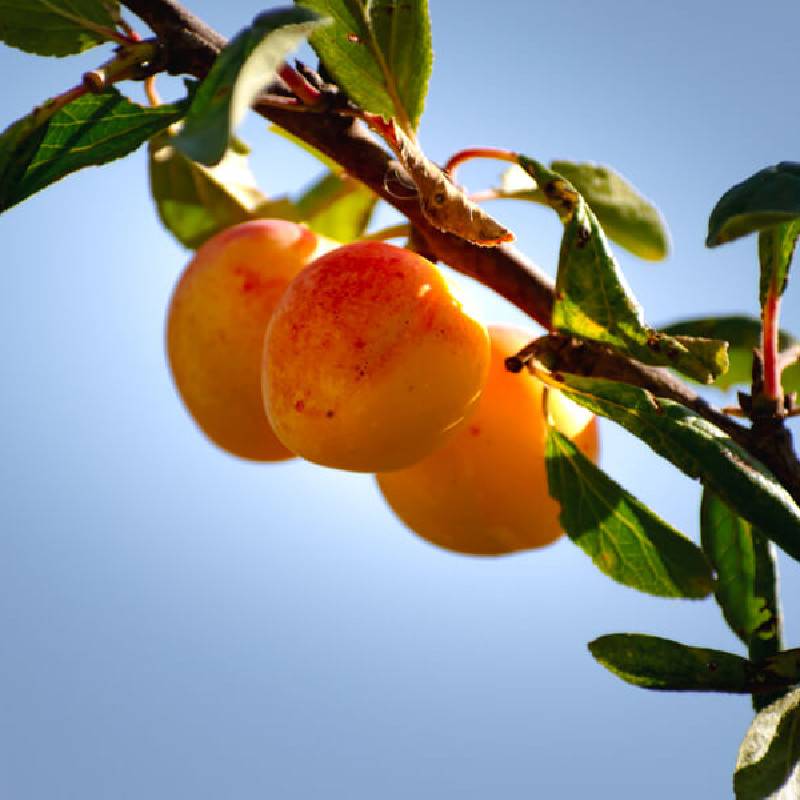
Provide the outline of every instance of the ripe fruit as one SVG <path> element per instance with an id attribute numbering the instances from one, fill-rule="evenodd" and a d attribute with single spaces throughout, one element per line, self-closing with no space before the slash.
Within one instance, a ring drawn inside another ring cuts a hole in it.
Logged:
<path id="1" fill-rule="evenodd" d="M 264 353 L 263 391 L 268 417 L 279 439 L 292 451 L 310 461 L 334 468 L 367 472 L 401 468 L 415 462 L 439 446 L 471 412 L 486 382 L 490 352 L 487 330 L 464 311 L 439 270 L 420 255 L 388 244 L 365 241 L 346 245 L 314 261 L 295 278 L 279 302 L 267 331 Z"/>
<path id="2" fill-rule="evenodd" d="M 168 310 L 166 340 L 168 360 L 177 389 L 191 415 L 204 433 L 221 448 L 243 458 L 262 461 L 286 459 L 293 456 L 276 438 L 265 415 L 261 394 L 261 362 L 265 331 L 274 307 L 293 277 L 313 258 L 338 245 L 317 235 L 304 226 L 282 220 L 265 219 L 236 225 L 211 238 L 199 248 L 176 284 Z"/>
<path id="3" fill-rule="evenodd" d="M 558 522 L 559 504 L 548 495 L 544 456 L 546 425 L 543 413 L 543 384 L 529 373 L 511 374 L 504 369 L 504 359 L 518 351 L 534 337 L 521 330 L 508 327 L 489 327 L 493 354 L 487 385 L 474 414 L 450 441 L 426 458 L 405 469 L 376 475 L 378 486 L 392 509 L 407 526 L 429 542 L 457 552 L 478 555 L 497 555 L 541 547 L 553 542 L 563 534 Z M 555 390 L 550 390 L 548 405 L 557 429 L 574 441 L 584 454 L 596 461 L 599 447 L 596 417 Z"/>

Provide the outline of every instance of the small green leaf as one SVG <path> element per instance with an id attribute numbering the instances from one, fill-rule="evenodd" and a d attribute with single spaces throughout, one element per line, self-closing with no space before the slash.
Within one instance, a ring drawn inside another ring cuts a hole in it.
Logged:
<path id="1" fill-rule="evenodd" d="M 747 732 L 739 750 L 734 777 L 735 796 L 737 800 L 763 800 L 767 798 L 783 798 L 787 800 L 800 796 L 800 770 L 797 765 L 800 760 L 800 689 L 795 689 L 758 713 Z"/>
<path id="2" fill-rule="evenodd" d="M 251 25 L 238 33 L 220 53 L 210 71 L 197 90 L 181 131 L 174 140 L 172 145 L 193 160 L 210 167 L 217 164 L 229 148 L 234 130 L 258 95 L 274 78 L 286 55 L 314 30 L 325 24 L 325 20 L 307 8 L 295 7 L 265 12 L 256 17 Z"/>
<path id="3" fill-rule="evenodd" d="M 332 25 L 315 33 L 310 40 L 311 45 L 337 83 L 357 105 L 366 111 L 392 118 L 409 134 L 417 129 L 423 109 L 432 65 L 431 35 L 427 0 L 296 0 L 301 4 L 333 19 Z"/>
<path id="4" fill-rule="evenodd" d="M 737 515 L 711 492 L 704 490 L 701 505 L 701 539 L 703 547 L 717 574 L 715 596 L 730 627 L 748 648 L 750 658 L 757 661 L 775 654 L 781 647 L 781 619 L 777 589 L 777 567 L 774 549 L 766 537 L 751 524 Z"/>
<path id="5" fill-rule="evenodd" d="M 668 254 L 669 238 L 666 226 L 657 208 L 620 175 L 607 167 L 588 163 L 576 163 L 565 161 L 552 161 L 550 167 L 569 181 L 585 199 L 609 238 L 639 257 L 650 260 L 663 260 Z"/>
<path id="6" fill-rule="evenodd" d="M 218 165 L 210 168 L 189 159 L 171 146 L 169 133 L 163 131 L 151 140 L 148 146 L 150 189 L 162 223 L 184 246 L 194 250 L 213 235 L 233 225 L 256 218 L 271 217 L 293 219 L 297 214 L 292 203 L 284 197 L 272 201 L 258 189 L 247 162 L 246 153 L 239 147 L 229 150 Z"/>
<path id="7" fill-rule="evenodd" d="M 654 330 L 645 323 L 642 310 L 627 284 L 600 225 L 584 199 L 566 179 L 535 161 L 518 155 L 519 165 L 531 175 L 564 222 L 564 233 L 561 244 L 552 317 L 554 328 L 560 332 L 608 344 L 646 364 L 671 367 L 702 382 L 708 382 L 727 369 L 727 347 L 725 343 L 706 339 L 676 338 Z"/>
<path id="8" fill-rule="evenodd" d="M 792 221 L 762 229 L 759 233 L 758 242 L 760 265 L 760 303 L 762 308 L 766 305 L 768 294 L 774 289 L 777 297 L 781 296 L 785 290 L 788 279 L 788 274 L 800 229 L 800 217 Z"/>
<path id="9" fill-rule="evenodd" d="M 759 230 L 791 221 L 800 217 L 800 164 L 786 161 L 761 170 L 730 189 L 722 196 L 710 214 L 706 246 L 713 247 L 737 239 Z"/>
<path id="10" fill-rule="evenodd" d="M 702 598 L 710 593 L 713 583 L 709 562 L 698 547 L 623 489 L 585 457 L 569 439 L 550 426 L 546 446 L 546 465 L 550 495 L 561 504 L 560 523 L 571 540 L 587 553 L 602 572 L 620 583 L 650 594 L 669 597 Z"/>
<path id="11" fill-rule="evenodd" d="M 752 380 L 752 361 L 754 348 L 760 348 L 762 324 L 759 318 L 737 315 L 689 319 L 670 324 L 662 328 L 663 332 L 676 337 L 687 335 L 728 341 L 729 369 L 714 380 L 713 386 L 724 391 L 735 385 L 750 385 Z M 782 382 L 785 393 L 800 391 L 800 365 L 793 365 L 782 372 Z M 789 333 L 781 331 L 779 335 L 779 347 L 781 351 L 800 346 L 800 342 Z"/>
<path id="12" fill-rule="evenodd" d="M 118 8 L 118 0 L 0 0 L 0 40 L 13 47 L 42 56 L 63 56 L 76 54 L 109 40 L 107 32 L 117 30 L 111 11 Z"/>
<path id="13" fill-rule="evenodd" d="M 800 560 L 800 510 L 792 498 L 769 470 L 737 444 L 723 431 L 691 410 L 673 401 L 655 397 L 645 390 L 628 384 L 564 374 L 557 383 L 557 388 L 580 404 L 620 424 L 690 477 L 699 479 L 741 517 L 760 529 L 793 558 Z"/>
<path id="14" fill-rule="evenodd" d="M 103 164 L 128 154 L 138 148 L 142 143 L 180 118 L 185 111 L 185 104 L 166 105 L 153 108 L 146 108 L 132 103 L 113 88 L 101 94 L 84 95 L 57 110 L 55 106 L 46 104 L 10 126 L 0 137 L 0 212 L 7 209 L 68 174 L 84 167 Z"/>
<path id="15" fill-rule="evenodd" d="M 597 661 L 624 681 L 640 687 L 655 690 L 688 691 L 705 691 L 739 693 L 750 693 L 753 687 L 753 670 L 750 662 L 740 656 L 719 650 L 689 646 L 675 641 L 645 634 L 609 634 L 598 638 L 588 644 L 589 650 Z"/>
<path id="16" fill-rule="evenodd" d="M 297 202 L 300 219 L 304 220 L 315 232 L 341 243 L 348 243 L 359 239 L 367 229 L 377 202 L 377 197 L 370 189 L 351 179 L 343 178 L 329 172 L 311 187 Z"/>

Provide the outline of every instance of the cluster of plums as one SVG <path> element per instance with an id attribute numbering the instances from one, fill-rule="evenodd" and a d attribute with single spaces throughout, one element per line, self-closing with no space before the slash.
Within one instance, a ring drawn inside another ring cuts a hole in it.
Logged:
<path id="1" fill-rule="evenodd" d="M 375 474 L 380 491 L 397 516 L 412 530 L 434 544 L 462 553 L 496 555 L 545 546 L 560 537 L 559 506 L 548 495 L 544 455 L 546 424 L 543 409 L 543 384 L 528 373 L 507 373 L 503 362 L 534 337 L 530 332 L 506 326 L 486 326 L 465 311 L 440 270 L 420 255 L 386 243 L 370 241 L 341 245 L 319 236 L 301 224 L 269 219 L 242 223 L 219 234 L 200 247 L 178 280 L 169 307 L 166 338 L 169 364 L 180 396 L 199 427 L 217 446 L 241 458 L 270 462 L 297 456 L 327 467 Z M 554 425 L 596 461 L 599 441 L 595 417 L 557 392 L 550 391 L 548 407 Z"/>

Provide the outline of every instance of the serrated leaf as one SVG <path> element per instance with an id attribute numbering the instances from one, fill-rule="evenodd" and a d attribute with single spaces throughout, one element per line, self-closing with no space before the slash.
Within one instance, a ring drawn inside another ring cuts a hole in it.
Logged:
<path id="1" fill-rule="evenodd" d="M 768 295 L 774 290 L 777 297 L 781 296 L 785 290 L 787 284 L 789 270 L 800 230 L 800 218 L 764 229 L 759 232 L 758 243 L 760 266 L 760 303 L 763 308 L 767 303 Z"/>
<path id="2" fill-rule="evenodd" d="M 709 594 L 714 583 L 708 560 L 698 547 L 627 492 L 585 457 L 569 439 L 550 426 L 546 446 L 546 466 L 550 495 L 561 503 L 560 524 L 571 540 L 587 553 L 602 572 L 620 583 L 650 594 L 669 597 L 701 598 Z"/>
<path id="3" fill-rule="evenodd" d="M 274 78 L 286 55 L 314 30 L 325 24 L 325 20 L 313 11 L 302 6 L 265 12 L 256 17 L 251 25 L 239 32 L 221 51 L 206 77 L 198 88 L 182 128 L 171 144 L 191 159 L 207 166 L 214 166 L 221 160 L 228 149 L 236 127 L 259 94 Z"/>
<path id="4" fill-rule="evenodd" d="M 45 105 L 10 126 L 0 137 L 0 212 L 7 209 L 68 174 L 84 167 L 103 164 L 126 155 L 138 148 L 142 143 L 180 118 L 185 111 L 185 104 L 166 105 L 153 108 L 146 108 L 132 103 L 113 88 L 101 94 L 84 95 L 53 112 L 54 105 Z"/>
<path id="5" fill-rule="evenodd" d="M 361 109 L 388 118 L 395 118 L 407 134 L 416 130 L 423 110 L 432 64 L 431 36 L 427 0 L 296 0 L 301 4 L 333 19 L 333 24 L 313 34 L 310 43 L 336 82 Z"/>
<path id="6" fill-rule="evenodd" d="M 639 438 L 691 478 L 697 478 L 741 517 L 760 529 L 793 558 L 800 560 L 800 510 L 790 495 L 766 467 L 742 448 L 720 429 L 691 410 L 671 400 L 656 398 L 646 390 L 624 383 L 565 374 L 557 381 L 550 374 L 537 371 L 538 376 L 595 413 L 608 417 Z"/>
<path id="7" fill-rule="evenodd" d="M 117 0 L 0 0 L 0 40 L 13 47 L 42 56 L 63 56 L 80 53 L 110 39 L 105 31 L 117 29 L 110 9 L 118 8 Z"/>
<path id="8" fill-rule="evenodd" d="M 729 626 L 748 648 L 751 660 L 760 660 L 778 652 L 781 647 L 781 619 L 777 589 L 777 564 L 773 547 L 766 537 L 751 524 L 737 515 L 711 492 L 704 490 L 701 504 L 701 539 L 704 551 L 710 560 L 717 575 L 715 597 Z"/>
<path id="9" fill-rule="evenodd" d="M 597 219 L 581 195 L 563 176 L 524 156 L 518 156 L 518 164 L 532 176 L 564 223 L 564 231 L 560 251 L 552 316 L 553 328 L 560 332 L 605 343 L 646 364 L 671 367 L 703 383 L 707 383 L 727 369 L 727 344 L 722 342 L 704 339 L 676 338 L 654 330 L 645 323 L 642 310 L 627 284 Z"/>
<path id="10" fill-rule="evenodd" d="M 786 161 L 761 170 L 725 192 L 713 209 L 709 218 L 706 246 L 713 247 L 740 238 L 758 230 L 785 223 L 800 217 L 800 164 Z"/>
<path id="11" fill-rule="evenodd" d="M 595 659 L 610 671 L 628 683 L 651 690 L 727 692 L 734 693 L 750 693 L 754 682 L 753 665 L 746 659 L 734 654 L 714 649 L 689 646 L 672 640 L 645 634 L 607 634 L 589 643 L 588 648 Z"/>
<path id="12" fill-rule="evenodd" d="M 769 797 L 775 800 L 792 800 L 800 795 L 800 770 L 797 765 L 800 760 L 800 689 L 796 689 L 758 713 L 747 732 L 739 750 L 734 777 L 734 789 L 737 800 L 764 800 Z"/>
<path id="13" fill-rule="evenodd" d="M 239 148 L 229 150 L 216 167 L 207 167 L 189 159 L 171 146 L 169 133 L 164 132 L 151 139 L 148 147 L 150 189 L 160 218 L 165 227 L 186 247 L 194 250 L 213 235 L 233 225 L 249 220 L 268 217 L 294 219 L 298 215 L 292 203 L 286 198 L 271 200 L 259 190 L 250 171 L 245 153 Z"/>
<path id="14" fill-rule="evenodd" d="M 712 385 L 716 388 L 726 391 L 733 385 L 749 385 L 752 380 L 752 360 L 754 348 L 760 348 L 762 324 L 760 319 L 739 315 L 697 318 L 675 322 L 663 327 L 663 332 L 676 337 L 687 335 L 727 341 L 729 345 L 728 350 L 729 366 L 727 371 L 716 378 Z M 782 384 L 785 392 L 789 393 L 800 390 L 800 364 L 785 369 L 782 374 Z M 800 341 L 784 330 L 779 333 L 779 350 L 784 351 L 800 345 Z"/>
<path id="15" fill-rule="evenodd" d="M 299 218 L 306 222 L 312 230 L 338 242 L 347 243 L 360 238 L 368 226 L 377 201 L 376 195 L 366 187 L 356 181 L 328 172 L 297 200 Z"/>
<path id="16" fill-rule="evenodd" d="M 599 221 L 608 237 L 641 258 L 652 260 L 663 260 L 668 254 L 669 238 L 666 226 L 657 208 L 645 198 L 623 177 L 608 167 L 589 163 L 576 163 L 561 160 L 551 162 L 550 167 L 569 181 L 584 198 Z"/>

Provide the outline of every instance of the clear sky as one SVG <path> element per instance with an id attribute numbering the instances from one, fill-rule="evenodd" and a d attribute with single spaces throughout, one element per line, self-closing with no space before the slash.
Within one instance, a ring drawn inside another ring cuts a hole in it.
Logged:
<path id="1" fill-rule="evenodd" d="M 0 216 L 3 288 L 0 297 L 0 796 L 9 800 L 214 800 L 584 798 L 623 800 L 728 797 L 737 748 L 751 718 L 748 698 L 649 693 L 619 682 L 591 660 L 585 642 L 607 632 L 636 631 L 742 652 L 712 602 L 668 601 L 640 595 L 601 576 L 568 540 L 536 553 L 486 561 L 439 551 L 404 529 L 386 510 L 370 478 L 294 463 L 272 466 L 243 463 L 214 449 L 198 432 L 175 394 L 164 358 L 163 324 L 171 289 L 188 256 L 159 225 L 148 194 L 144 150 L 122 162 L 76 174 Z M 436 62 L 419 137 L 429 156 L 440 161 L 462 147 L 503 146 L 542 159 L 592 160 L 616 167 L 660 206 L 672 230 L 672 257 L 656 265 L 619 254 L 628 279 L 653 325 L 706 313 L 757 313 L 755 239 L 709 251 L 703 247 L 708 212 L 726 188 L 767 164 L 800 158 L 795 90 L 800 10 L 794 0 L 582 4 L 430 1 Z M 602 464 L 613 477 L 696 540 L 699 488 L 610 424 L 602 426 Z M 72 83 L 108 53 L 63 61 L 41 59 L 1 47 L 3 127 Z M 270 194 L 295 193 L 319 173 L 316 164 L 271 134 L 255 116 L 242 126 L 260 185 Z M 553 275 L 561 225 L 540 207 L 498 201 L 491 210 L 516 231 L 520 247 Z M 254 2 L 198 2 L 191 7 L 215 28 L 230 36 L 263 8 Z M 800 569 L 782 558 L 787 644 L 800 640 Z M 466 165 L 458 177 L 475 191 L 497 181 L 502 164 Z M 477 298 L 487 321 L 522 321 L 516 312 L 489 296 Z M 798 287 L 789 284 L 783 326 L 800 335 Z"/>

